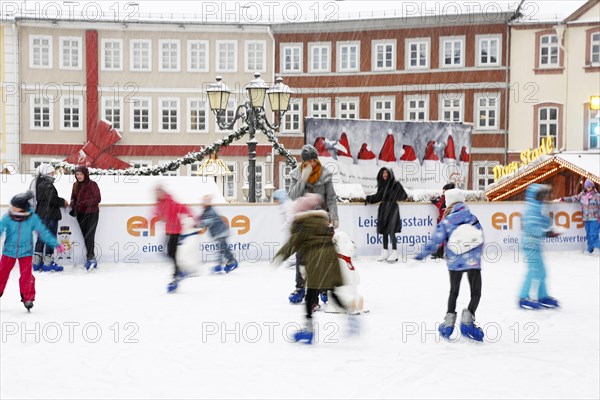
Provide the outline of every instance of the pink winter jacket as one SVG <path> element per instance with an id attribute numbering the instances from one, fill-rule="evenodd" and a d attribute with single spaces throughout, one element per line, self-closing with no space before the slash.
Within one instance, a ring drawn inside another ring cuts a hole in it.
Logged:
<path id="1" fill-rule="evenodd" d="M 154 215 L 158 217 L 165 222 L 166 228 L 166 234 L 181 234 L 182 228 L 180 217 L 180 214 L 187 215 L 193 218 L 193 215 L 188 207 L 175 201 L 169 194 L 165 194 L 163 198 L 158 202 L 154 211 Z"/>

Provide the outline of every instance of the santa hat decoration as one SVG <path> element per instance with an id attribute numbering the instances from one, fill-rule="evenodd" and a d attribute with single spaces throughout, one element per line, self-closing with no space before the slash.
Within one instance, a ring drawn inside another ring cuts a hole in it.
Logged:
<path id="1" fill-rule="evenodd" d="M 320 157 L 332 157 L 328 150 L 326 149 L 324 137 L 318 137 L 315 141 L 314 146 L 317 150 Z"/>
<path id="2" fill-rule="evenodd" d="M 381 150 L 379 156 L 379 161 L 390 162 L 395 162 L 396 160 L 394 149 L 395 144 L 393 135 L 390 129 L 388 133 Z"/>
<path id="3" fill-rule="evenodd" d="M 358 160 L 371 160 L 376 158 L 376 155 L 371 151 L 370 146 L 365 143 L 363 143 L 360 150 L 358 154 Z"/>
<path id="4" fill-rule="evenodd" d="M 460 157 L 460 161 L 463 162 L 468 162 L 470 161 L 470 157 L 465 146 L 463 146 L 461 150 Z"/>
<path id="5" fill-rule="evenodd" d="M 405 161 L 409 162 L 416 161 L 417 159 L 416 154 L 412 146 L 408 145 L 403 145 L 403 153 L 400 159 L 400 161 Z"/>
<path id="6" fill-rule="evenodd" d="M 344 130 L 341 135 L 339 142 L 339 144 L 345 148 L 346 149 L 345 151 L 338 149 L 336 154 L 340 157 L 352 157 L 350 150 L 349 143 L 345 130 Z"/>
<path id="7" fill-rule="evenodd" d="M 451 134 L 450 136 L 449 134 L 446 146 L 444 152 L 444 158 L 447 159 L 451 159 L 456 160 L 456 156 L 453 138 Z"/>
<path id="8" fill-rule="evenodd" d="M 439 158 L 435 152 L 435 141 L 429 141 L 427 144 L 424 160 L 439 161 Z"/>

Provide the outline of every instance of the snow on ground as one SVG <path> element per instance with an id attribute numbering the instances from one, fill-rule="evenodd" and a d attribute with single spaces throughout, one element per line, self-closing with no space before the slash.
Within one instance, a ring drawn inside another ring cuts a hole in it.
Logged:
<path id="1" fill-rule="evenodd" d="M 319 338 L 313 346 L 291 343 L 288 338 L 303 321 L 303 306 L 290 305 L 286 298 L 293 288 L 293 270 L 264 263 L 245 263 L 229 275 L 209 275 L 202 266 L 200 276 L 184 280 L 177 294 L 164 293 L 171 267 L 169 263 L 104 265 L 91 273 L 70 267 L 63 273 L 36 274 L 38 294 L 32 313 L 28 315 L 19 300 L 17 268 L 13 271 L 0 304 L 1 339 L 0 348 L 0 398 L 45 399 L 236 398 L 599 398 L 599 325 L 599 258 L 573 253 L 546 253 L 550 294 L 562 301 L 560 310 L 526 311 L 516 308 L 516 297 L 525 268 L 508 253 L 498 262 L 485 262 L 483 272 L 483 294 L 476 318 L 487 334 L 485 343 L 473 343 L 460 338 L 448 343 L 435 334 L 437 325 L 444 317 L 449 282 L 445 263 L 437 261 L 391 265 L 378 263 L 369 257 L 354 260 L 361 273 L 361 291 L 371 312 L 360 317 L 362 331 L 359 337 L 347 336 L 345 315 L 316 313 Z M 464 277 L 458 304 L 458 312 L 468 303 L 468 283 Z"/>

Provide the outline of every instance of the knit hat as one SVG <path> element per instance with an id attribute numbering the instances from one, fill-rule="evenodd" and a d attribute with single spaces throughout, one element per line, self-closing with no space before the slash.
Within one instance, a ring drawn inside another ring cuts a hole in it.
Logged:
<path id="1" fill-rule="evenodd" d="M 459 189 L 454 188 L 454 189 L 447 190 L 445 193 L 445 198 L 447 206 L 449 206 L 455 203 L 461 202 L 465 202 L 466 199 L 463 191 Z"/>
<path id="2" fill-rule="evenodd" d="M 11 200 L 11 206 L 27 211 L 30 207 L 30 202 L 29 202 L 33 197 L 33 193 L 30 191 L 26 191 L 28 192 L 21 193 L 14 196 Z"/>
<path id="3" fill-rule="evenodd" d="M 451 182 L 443 186 L 443 190 L 447 191 L 448 190 L 455 189 L 456 186 L 455 183 Z"/>
<path id="4" fill-rule="evenodd" d="M 302 147 L 301 153 L 301 157 L 302 161 L 308 161 L 314 159 L 318 159 L 318 153 L 315 147 L 309 144 L 307 144 Z"/>
<path id="5" fill-rule="evenodd" d="M 43 163 L 45 164 L 40 164 L 36 169 L 36 175 L 40 176 L 43 175 L 49 175 L 55 172 L 55 168 L 50 164 L 47 164 Z"/>
<path id="6" fill-rule="evenodd" d="M 286 191 L 283 189 L 277 189 L 279 190 L 275 190 L 273 194 L 273 199 L 279 202 L 279 203 L 283 203 L 287 201 L 288 200 L 288 196 Z"/>
<path id="7" fill-rule="evenodd" d="M 323 199 L 321 195 L 314 193 L 308 193 L 303 196 L 297 199 L 295 202 L 293 210 L 294 210 L 294 213 L 298 213 L 317 209 L 321 209 Z"/>
<path id="8" fill-rule="evenodd" d="M 589 179 L 586 179 L 585 183 L 584 184 L 584 188 L 588 189 L 586 188 L 590 187 L 595 187 L 594 183 Z"/>

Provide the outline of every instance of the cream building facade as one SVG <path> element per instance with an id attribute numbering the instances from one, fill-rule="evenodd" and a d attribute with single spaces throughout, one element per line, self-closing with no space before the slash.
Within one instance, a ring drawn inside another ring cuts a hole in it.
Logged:
<path id="1" fill-rule="evenodd" d="M 21 163 L 19 140 L 19 89 L 18 66 L 18 39 L 16 27 L 12 20 L 4 22 L 0 22 L 0 166 L 0 170 L 6 172 L 13 172 L 19 169 L 20 161 Z"/>

